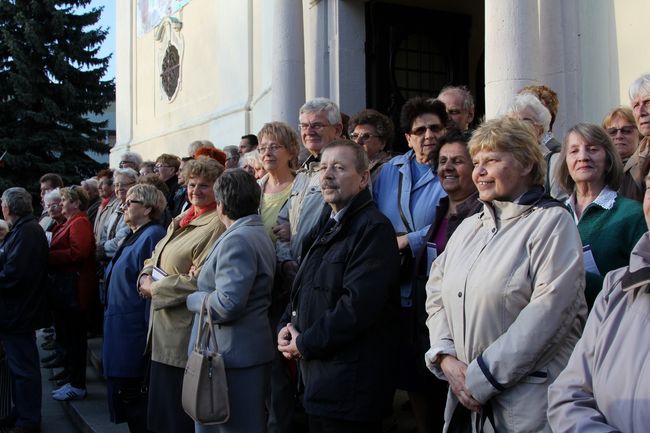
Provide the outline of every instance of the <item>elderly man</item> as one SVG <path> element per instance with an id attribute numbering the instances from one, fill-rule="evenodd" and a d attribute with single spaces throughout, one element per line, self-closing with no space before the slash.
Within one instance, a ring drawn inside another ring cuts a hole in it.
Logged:
<path id="1" fill-rule="evenodd" d="M 536 96 L 531 93 L 520 93 L 514 97 L 513 101 L 508 110 L 507 115 L 508 117 L 527 122 L 532 126 L 536 133 L 544 157 L 547 165 L 545 177 L 545 190 L 554 198 L 561 201 L 565 201 L 568 197 L 567 193 L 561 188 L 555 174 L 557 164 L 559 160 L 559 151 L 552 151 L 542 143 L 549 130 L 551 119 L 551 115 L 549 111 Z"/>
<path id="2" fill-rule="evenodd" d="M 324 146 L 340 137 L 343 127 L 339 107 L 332 101 L 325 98 L 317 98 L 304 103 L 299 112 L 299 122 L 300 132 L 304 146 L 309 152 L 309 156 L 298 171 L 288 201 L 279 212 L 278 223 L 272 230 L 277 238 L 276 247 L 278 266 L 282 280 L 282 292 L 276 299 L 281 308 L 285 306 L 304 248 L 309 245 L 305 241 L 305 237 L 317 222 L 324 203 L 319 184 L 320 155 Z M 274 359 L 272 368 L 271 399 L 268 428 L 270 433 L 284 432 L 289 431 L 293 410 L 293 388 L 281 357 Z M 273 317 L 271 325 L 277 324 L 278 317 Z"/>
<path id="3" fill-rule="evenodd" d="M 619 192 L 623 196 L 642 202 L 646 189 L 644 180 L 650 168 L 650 73 L 642 75 L 633 82 L 629 89 L 630 104 L 633 110 L 633 114 L 639 131 L 643 137 L 633 155 L 629 158 L 624 167 L 624 173 Z"/>
<path id="4" fill-rule="evenodd" d="M 93 225 L 97 215 L 101 200 L 100 200 L 98 187 L 99 187 L 98 181 L 94 178 L 90 178 L 81 181 L 81 185 L 83 189 L 87 192 L 89 199 L 89 206 L 87 211 L 88 218 Z"/>
<path id="5" fill-rule="evenodd" d="M 321 209 L 319 223 L 309 235 L 310 248 L 302 260 L 291 295 L 291 301 L 281 321 L 277 347 L 286 358 L 298 359 L 304 385 L 303 405 L 308 416 L 310 433 L 331 432 L 381 432 L 381 420 L 392 400 L 398 343 L 397 314 L 399 306 L 399 255 L 392 225 L 375 206 L 368 188 L 370 178 L 367 156 L 361 146 L 349 140 L 336 140 L 325 147 L 319 164 L 320 188 L 327 206 Z"/>
<path id="6" fill-rule="evenodd" d="M 3 420 L 4 427 L 13 424 L 12 432 L 40 432 L 41 412 L 41 378 L 38 351 L 36 345 L 35 330 L 47 325 L 46 297 L 48 245 L 45 234 L 32 214 L 32 198 L 24 188 L 9 188 L 3 192 L 1 207 L 4 218 L 13 226 L 0 248 L 0 340 L 5 350 L 11 377 L 13 406 L 11 418 Z"/>
<path id="7" fill-rule="evenodd" d="M 169 210 L 173 213 L 174 209 L 174 202 L 173 200 L 176 192 L 179 187 L 178 178 L 177 174 L 180 167 L 181 159 L 175 155 L 167 154 L 161 154 L 156 160 L 155 171 L 159 178 L 167 185 L 169 192 L 166 198 Z"/>
<path id="8" fill-rule="evenodd" d="M 468 129 L 474 118 L 474 101 L 472 96 L 466 86 L 447 86 L 442 89 L 437 98 L 439 100 L 445 104 L 448 116 L 449 127 L 458 129 L 464 131 Z"/>

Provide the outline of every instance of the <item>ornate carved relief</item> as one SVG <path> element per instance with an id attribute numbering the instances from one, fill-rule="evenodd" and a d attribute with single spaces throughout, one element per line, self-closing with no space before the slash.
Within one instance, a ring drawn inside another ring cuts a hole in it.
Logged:
<path id="1" fill-rule="evenodd" d="M 159 97 L 171 103 L 175 98 L 179 92 L 182 86 L 182 64 L 184 49 L 184 39 L 181 32 L 182 26 L 182 22 L 174 17 L 165 17 L 156 30 L 154 36 L 156 43 L 156 66 L 159 78 L 158 81 Z"/>

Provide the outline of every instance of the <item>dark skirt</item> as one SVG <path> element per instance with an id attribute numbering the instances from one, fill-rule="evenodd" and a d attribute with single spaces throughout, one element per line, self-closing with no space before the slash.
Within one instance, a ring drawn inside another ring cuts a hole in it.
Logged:
<path id="1" fill-rule="evenodd" d="M 182 388 L 184 373 L 184 369 L 152 361 L 150 371 L 149 395 L 147 417 L 147 425 L 149 430 L 158 433 L 194 433 L 194 422 L 185 412 L 182 407 Z"/>

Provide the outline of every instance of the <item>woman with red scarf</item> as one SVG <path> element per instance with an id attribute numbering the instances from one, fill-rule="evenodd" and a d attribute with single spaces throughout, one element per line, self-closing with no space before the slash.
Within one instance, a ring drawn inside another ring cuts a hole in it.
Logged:
<path id="1" fill-rule="evenodd" d="M 223 165 L 212 159 L 203 157 L 196 160 L 188 161 L 183 169 L 183 175 L 187 181 L 187 193 L 191 207 L 172 221 L 165 236 L 157 245 L 151 258 L 144 262 L 145 266 L 139 277 L 139 289 L 142 296 L 151 299 L 148 344 L 151 349 L 151 359 L 147 429 L 157 433 L 194 433 L 194 422 L 183 410 L 181 402 L 182 385 L 193 316 L 185 307 L 187 296 L 197 290 L 197 275 L 215 241 L 226 229 L 217 216 L 213 186 L 215 181 L 224 171 Z"/>

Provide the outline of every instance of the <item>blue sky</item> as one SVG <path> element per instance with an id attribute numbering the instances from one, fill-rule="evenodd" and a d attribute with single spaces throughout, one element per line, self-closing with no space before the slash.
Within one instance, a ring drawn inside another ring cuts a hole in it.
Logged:
<path id="1" fill-rule="evenodd" d="M 100 55 L 103 56 L 114 53 L 115 49 L 115 0 L 92 0 L 91 5 L 93 7 L 103 6 L 104 8 L 99 24 L 102 27 L 109 30 L 107 37 L 100 50 Z M 109 79 L 115 77 L 115 55 L 112 56 L 110 63 L 109 68 L 105 77 Z"/>

